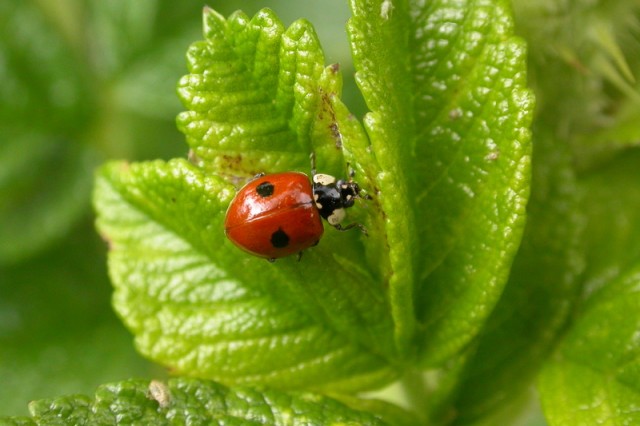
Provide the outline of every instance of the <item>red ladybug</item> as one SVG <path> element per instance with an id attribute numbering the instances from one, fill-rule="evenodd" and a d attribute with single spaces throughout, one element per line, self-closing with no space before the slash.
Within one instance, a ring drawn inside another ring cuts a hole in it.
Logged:
<path id="1" fill-rule="evenodd" d="M 259 175 L 238 191 L 227 211 L 225 221 L 225 234 L 236 246 L 249 253 L 273 261 L 278 258 L 297 253 L 318 243 L 323 233 L 322 217 L 337 230 L 347 230 L 357 226 L 366 234 L 364 226 L 354 223 L 342 228 L 341 223 L 345 216 L 344 209 L 353 206 L 355 199 L 359 197 L 360 187 L 351 180 L 337 180 L 332 176 L 324 174 L 316 174 L 312 169 L 312 183 L 307 175 L 299 172 L 286 172 L 267 175 Z"/>

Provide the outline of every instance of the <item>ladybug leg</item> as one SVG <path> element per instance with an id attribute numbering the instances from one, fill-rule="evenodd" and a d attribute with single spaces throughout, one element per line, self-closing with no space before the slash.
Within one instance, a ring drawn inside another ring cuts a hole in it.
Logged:
<path id="1" fill-rule="evenodd" d="M 261 177 L 265 176 L 267 174 L 263 172 L 261 172 L 257 174 L 249 181 L 252 181 Z"/>
<path id="2" fill-rule="evenodd" d="M 301 251 L 298 253 L 297 260 L 299 262 L 300 262 L 303 254 L 303 251 Z"/>
<path id="3" fill-rule="evenodd" d="M 356 174 L 356 169 L 352 168 L 349 162 L 347 162 L 348 180 L 349 183 L 354 183 L 354 178 Z M 367 194 L 362 195 L 359 191 L 355 196 L 356 198 L 368 200 L 374 199 L 371 195 Z"/>
<path id="4" fill-rule="evenodd" d="M 338 223 L 338 224 L 332 226 L 339 231 L 347 231 L 349 230 L 357 227 L 364 235 L 368 237 L 368 232 L 365 226 L 359 223 L 352 223 L 348 225 L 344 226 Z"/>
<path id="5" fill-rule="evenodd" d="M 354 168 L 353 169 L 348 161 L 346 164 L 348 175 L 347 173 L 350 182 L 352 182 L 354 177 L 355 177 L 356 172 Z"/>
<path id="6" fill-rule="evenodd" d="M 266 260 L 270 263 L 274 263 L 276 260 L 276 258 L 267 258 Z"/>
<path id="7" fill-rule="evenodd" d="M 310 154 L 311 170 L 311 177 L 315 176 L 316 174 L 316 160 L 315 153 L 313 150 Z"/>

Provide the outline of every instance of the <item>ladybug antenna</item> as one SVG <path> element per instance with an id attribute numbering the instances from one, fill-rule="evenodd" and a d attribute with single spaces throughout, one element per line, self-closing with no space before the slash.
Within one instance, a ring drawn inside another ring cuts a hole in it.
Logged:
<path id="1" fill-rule="evenodd" d="M 352 223 L 350 224 L 345 226 L 341 226 L 340 224 L 333 225 L 335 226 L 333 227 L 339 231 L 347 231 L 353 228 L 358 228 L 367 238 L 368 236 L 368 232 L 365 226 L 359 223 Z"/>

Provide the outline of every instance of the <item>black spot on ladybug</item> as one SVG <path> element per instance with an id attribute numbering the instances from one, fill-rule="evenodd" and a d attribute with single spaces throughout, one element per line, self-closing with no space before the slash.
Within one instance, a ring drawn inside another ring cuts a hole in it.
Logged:
<path id="1" fill-rule="evenodd" d="M 272 234 L 271 239 L 271 243 L 273 247 L 278 248 L 282 248 L 286 247 L 289 243 L 290 238 L 289 237 L 280 227 L 277 231 Z"/>
<path id="2" fill-rule="evenodd" d="M 260 196 L 264 198 L 268 197 L 272 195 L 274 191 L 274 186 L 271 182 L 266 181 L 256 186 L 256 191 Z"/>

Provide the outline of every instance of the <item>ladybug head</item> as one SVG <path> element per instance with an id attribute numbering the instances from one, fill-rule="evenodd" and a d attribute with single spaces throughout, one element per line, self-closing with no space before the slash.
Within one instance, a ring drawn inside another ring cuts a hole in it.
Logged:
<path id="1" fill-rule="evenodd" d="M 324 174 L 317 174 L 313 176 L 313 189 L 315 202 L 321 216 L 329 222 L 329 224 L 341 230 L 340 224 L 345 217 L 345 209 L 353 206 L 356 198 L 359 198 L 360 189 L 358 185 L 351 180 L 337 180 L 332 176 Z"/>
<path id="2" fill-rule="evenodd" d="M 355 199 L 359 197 L 360 189 L 357 183 L 350 180 L 347 181 L 343 180 L 339 180 L 336 184 L 336 188 L 338 189 L 340 195 L 341 203 L 343 208 L 347 208 L 353 206 L 355 202 Z"/>

